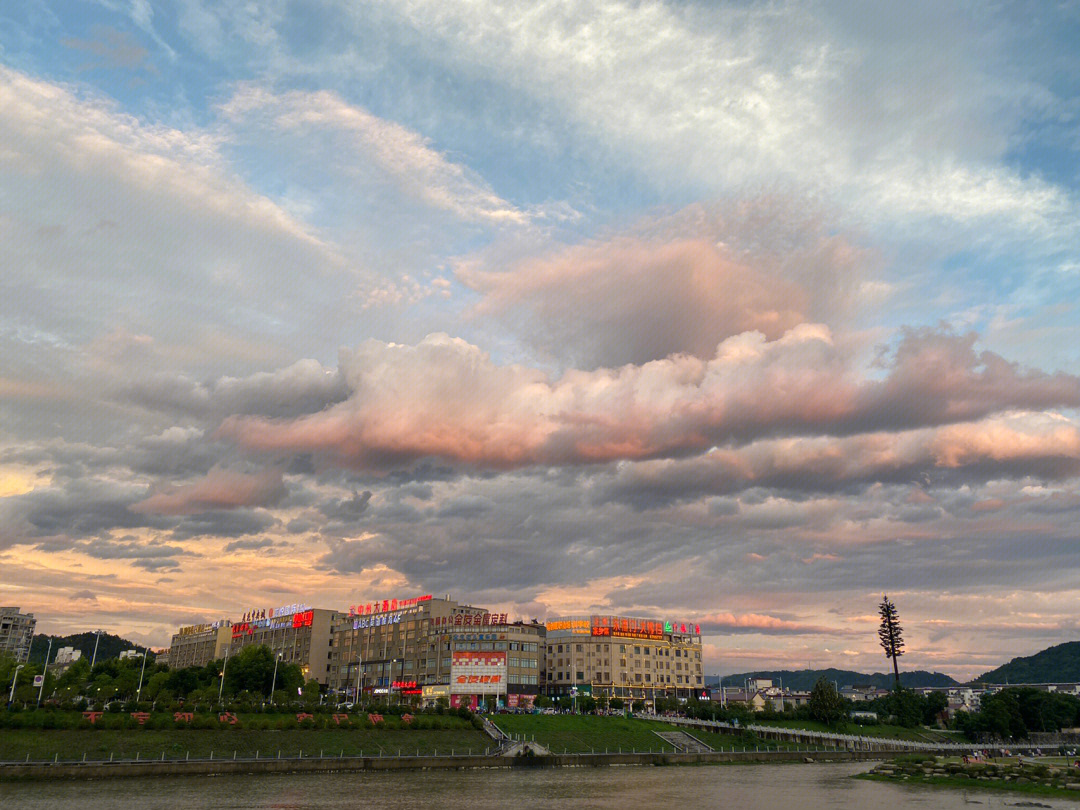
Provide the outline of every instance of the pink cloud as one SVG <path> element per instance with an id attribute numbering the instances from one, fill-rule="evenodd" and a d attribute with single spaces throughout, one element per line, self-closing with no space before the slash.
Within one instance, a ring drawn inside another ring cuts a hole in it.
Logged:
<path id="1" fill-rule="evenodd" d="M 720 341 L 743 332 L 759 331 L 772 341 L 800 323 L 825 319 L 842 310 L 851 296 L 855 278 L 866 257 L 843 238 L 823 232 L 801 212 L 792 212 L 779 200 L 763 200 L 735 211 L 721 212 L 693 206 L 668 217 L 639 223 L 632 231 L 575 245 L 557 247 L 545 256 L 502 262 L 489 258 L 461 263 L 457 279 L 483 295 L 475 313 L 499 317 L 553 354 L 589 366 L 647 362 L 680 353 L 709 359 Z"/>
<path id="2" fill-rule="evenodd" d="M 974 354 L 968 336 L 907 335 L 885 380 L 861 378 L 826 327 L 802 324 L 772 342 L 753 332 L 725 339 L 708 362 L 684 354 L 644 364 L 591 371 L 570 370 L 554 381 L 541 371 L 518 365 L 498 365 L 474 345 L 438 333 L 413 346 L 369 341 L 340 358 L 349 398 L 317 413 L 290 420 L 238 415 L 225 420 L 217 434 L 252 450 L 316 452 L 344 466 L 378 471 L 407 465 L 424 457 L 497 468 L 683 457 L 715 448 L 699 462 L 715 476 L 764 482 L 814 471 L 831 481 L 854 480 L 864 474 L 903 476 L 918 468 L 955 469 L 989 462 L 1001 468 L 1026 459 L 1040 458 L 1051 471 L 1075 469 L 1080 453 L 1077 426 L 1064 417 L 1032 416 L 972 421 L 933 433 L 908 428 L 981 418 L 1007 408 L 1080 404 L 1080 378 L 1022 371 L 991 356 Z M 807 433 L 858 434 L 847 438 L 798 438 Z M 758 441 L 747 450 L 718 449 Z M 785 440 L 767 438 L 788 433 L 797 437 Z M 925 365 L 926 373 L 916 374 L 913 365 Z"/>
<path id="3" fill-rule="evenodd" d="M 277 502 L 287 493 L 280 469 L 269 469 L 253 475 L 231 471 L 216 467 L 204 477 L 190 484 L 162 487 L 148 497 L 132 505 L 130 509 L 136 512 L 175 515 L 199 513 L 217 509 L 230 509 L 249 506 L 268 506 Z"/>
<path id="4" fill-rule="evenodd" d="M 852 633 L 844 629 L 780 619 L 772 616 L 761 614 L 747 614 L 718 613 L 705 616 L 700 619 L 703 632 L 708 634 L 723 633 L 757 633 L 769 635 L 844 635 Z"/>

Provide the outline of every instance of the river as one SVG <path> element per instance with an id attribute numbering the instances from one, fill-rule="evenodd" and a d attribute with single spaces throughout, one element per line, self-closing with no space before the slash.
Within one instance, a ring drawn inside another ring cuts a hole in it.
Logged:
<path id="1" fill-rule="evenodd" d="M 85 810 L 92 807 L 125 810 L 174 810 L 178 808 L 212 808 L 218 810 L 353 810 L 357 808 L 429 808 L 433 810 L 594 810 L 626 810 L 654 806 L 672 810 L 695 810 L 699 808 L 823 810 L 895 810 L 899 807 L 970 810 L 974 802 L 985 808 L 1004 808 L 1029 799 L 1023 795 L 925 788 L 851 779 L 851 775 L 869 770 L 870 763 L 811 764 L 436 771 L 198 777 L 133 778 L 102 781 L 0 783 L 2 810 Z M 1039 797 L 1039 804 L 1076 810 L 1080 803 Z"/>

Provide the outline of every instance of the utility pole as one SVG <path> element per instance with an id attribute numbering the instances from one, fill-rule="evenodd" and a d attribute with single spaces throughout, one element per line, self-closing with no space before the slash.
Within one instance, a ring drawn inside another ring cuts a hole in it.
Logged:
<path id="1" fill-rule="evenodd" d="M 276 653 L 272 681 L 270 700 L 271 707 L 273 704 L 273 697 L 276 686 L 276 674 L 279 662 L 283 654 L 280 651 Z"/>

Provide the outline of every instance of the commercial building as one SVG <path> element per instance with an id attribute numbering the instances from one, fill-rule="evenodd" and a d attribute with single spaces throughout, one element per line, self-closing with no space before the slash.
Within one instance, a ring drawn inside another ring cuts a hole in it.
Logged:
<path id="1" fill-rule="evenodd" d="M 265 645 L 284 664 L 295 664 L 299 666 L 305 680 L 314 680 L 323 685 L 327 685 L 331 660 L 331 638 L 333 625 L 344 615 L 339 611 L 313 608 L 309 605 L 294 604 L 268 610 L 252 611 L 244 616 L 242 621 L 230 623 L 229 655 L 234 655 L 249 645 Z"/>
<path id="2" fill-rule="evenodd" d="M 169 667 L 176 669 L 204 666 L 211 661 L 223 658 L 232 640 L 231 623 L 227 619 L 215 622 L 181 627 L 172 637 L 168 660 Z"/>
<path id="3" fill-rule="evenodd" d="M 0 607 L 0 652 L 11 654 L 20 663 L 24 663 L 28 660 L 31 644 L 37 622 L 32 613 L 22 614 L 18 607 Z"/>
<path id="4" fill-rule="evenodd" d="M 703 692 L 704 682 L 700 626 L 692 623 L 607 615 L 561 617 L 547 622 L 545 678 L 547 693 L 555 696 L 576 694 L 633 699 L 652 699 L 656 697 L 686 697 Z"/>
<path id="5" fill-rule="evenodd" d="M 369 698 L 403 694 L 430 703 L 445 697 L 453 705 L 474 705 L 491 695 L 507 705 L 529 705 L 539 691 L 544 627 L 536 623 L 508 622 L 506 615 L 459 603 L 451 599 L 426 595 L 404 599 L 381 600 L 350 606 L 348 614 L 336 623 L 332 638 L 329 682 L 335 693 L 355 699 L 359 689 Z"/>

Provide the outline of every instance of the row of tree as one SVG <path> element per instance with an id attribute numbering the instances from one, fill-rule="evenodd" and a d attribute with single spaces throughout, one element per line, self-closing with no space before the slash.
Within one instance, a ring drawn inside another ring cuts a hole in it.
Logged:
<path id="1" fill-rule="evenodd" d="M 213 661 L 202 667 L 172 669 L 149 660 L 144 665 L 141 657 L 124 659 L 114 658 L 97 661 L 93 667 L 85 658 L 75 662 L 61 674 L 46 673 L 43 688 L 34 686 L 34 678 L 41 673 L 41 665 L 29 664 L 19 668 L 12 657 L 0 657 L 0 684 L 5 684 L 15 703 L 21 705 L 36 703 L 39 693 L 47 700 L 63 706 L 93 706 L 99 708 L 112 702 L 140 699 L 163 707 L 183 701 L 187 705 L 217 702 L 219 697 L 245 705 L 256 706 L 272 698 L 277 703 L 318 700 L 319 684 L 314 681 L 305 682 L 301 668 L 295 664 L 279 662 L 275 671 L 275 659 L 270 649 L 264 646 L 249 646 L 227 660 Z"/>

